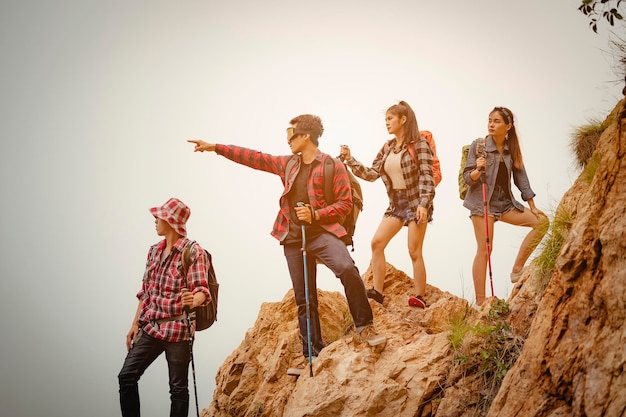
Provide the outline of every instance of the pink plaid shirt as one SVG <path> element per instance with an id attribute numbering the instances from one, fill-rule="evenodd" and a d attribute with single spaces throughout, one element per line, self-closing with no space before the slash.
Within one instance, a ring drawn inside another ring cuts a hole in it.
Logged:
<path id="1" fill-rule="evenodd" d="M 206 272 L 209 266 L 202 249 L 198 243 L 191 247 L 191 264 L 188 269 L 187 277 L 182 276 L 181 271 L 182 251 L 189 240 L 185 238 L 180 238 L 173 247 L 168 256 L 162 259 L 163 252 L 166 245 L 165 239 L 150 247 L 147 258 L 145 271 L 141 289 L 137 294 L 137 298 L 143 301 L 139 317 L 139 322 L 145 332 L 155 338 L 169 342 L 178 342 L 189 338 L 186 321 L 182 320 L 165 322 L 160 324 L 153 323 L 154 320 L 177 316 L 183 314 L 183 306 L 181 300 L 181 288 L 187 288 L 194 294 L 201 291 L 207 296 L 206 302 L 210 302 Z"/>

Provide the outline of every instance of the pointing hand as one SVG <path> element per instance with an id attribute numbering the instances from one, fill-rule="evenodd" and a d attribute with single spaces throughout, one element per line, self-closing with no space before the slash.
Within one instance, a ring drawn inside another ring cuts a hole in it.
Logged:
<path id="1" fill-rule="evenodd" d="M 194 152 L 215 151 L 215 144 L 204 142 L 206 141 L 191 139 L 193 140 L 187 140 L 187 142 L 196 144 L 195 145 L 194 150 Z"/>

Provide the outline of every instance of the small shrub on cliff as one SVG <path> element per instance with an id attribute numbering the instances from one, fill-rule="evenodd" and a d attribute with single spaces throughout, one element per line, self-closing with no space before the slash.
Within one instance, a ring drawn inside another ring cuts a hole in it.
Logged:
<path id="1" fill-rule="evenodd" d="M 589 160 L 586 165 L 583 172 L 583 178 L 587 184 L 591 183 L 600 164 L 600 157 L 598 154 L 594 154 Z"/>
<path id="2" fill-rule="evenodd" d="M 542 281 L 540 283 L 544 289 L 554 268 L 556 259 L 571 227 L 573 222 L 573 215 L 562 207 L 559 207 L 554 214 L 554 218 L 546 235 L 539 247 L 541 252 L 535 261 L 539 271 L 538 275 Z"/>
<path id="3" fill-rule="evenodd" d="M 577 164 L 580 168 L 584 168 L 587 164 L 596 148 L 600 137 L 603 132 L 609 125 L 606 119 L 604 122 L 593 119 L 588 121 L 588 124 L 578 127 L 573 131 L 570 146 L 575 156 Z"/>
<path id="4" fill-rule="evenodd" d="M 489 408 L 499 389 L 503 378 L 518 358 L 522 348 L 524 340 L 512 332 L 505 319 L 509 312 L 508 303 L 502 300 L 498 300 L 491 309 L 488 316 L 485 324 L 478 324 L 475 330 L 485 337 L 485 346 L 480 356 L 483 361 L 481 368 L 481 374 L 484 382 L 482 410 L 486 412 Z"/>
<path id="5" fill-rule="evenodd" d="M 449 318 L 450 328 L 450 333 L 448 336 L 452 349 L 456 351 L 462 347 L 466 334 L 470 331 L 471 327 L 467 322 L 467 318 L 469 311 L 465 310 L 457 313 Z"/>
<path id="6" fill-rule="evenodd" d="M 489 408 L 501 384 L 503 378 L 517 359 L 523 346 L 523 339 L 512 332 L 506 320 L 509 313 L 509 304 L 502 300 L 497 300 L 491 308 L 487 315 L 473 326 L 468 324 L 469 315 L 461 315 L 451 321 L 452 326 L 449 338 L 451 346 L 454 350 L 455 373 L 468 380 L 478 380 L 481 386 L 473 391 L 478 395 L 472 402 L 471 408 L 475 409 L 477 415 L 484 415 Z M 460 381 L 449 381 L 454 384 Z"/>

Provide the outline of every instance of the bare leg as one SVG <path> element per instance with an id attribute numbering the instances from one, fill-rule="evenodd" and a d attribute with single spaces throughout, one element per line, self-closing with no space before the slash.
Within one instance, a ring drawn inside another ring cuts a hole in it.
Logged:
<path id="1" fill-rule="evenodd" d="M 549 223 L 549 218 L 542 216 L 538 218 L 530 209 L 525 208 L 523 212 L 516 210 L 511 210 L 502 216 L 501 220 L 509 224 L 529 227 L 533 228 L 523 240 L 513 266 L 512 272 L 516 273 L 522 270 L 526 262 L 532 253 L 541 241 L 548 229 Z"/>
<path id="2" fill-rule="evenodd" d="M 373 282 L 375 288 L 379 293 L 383 294 L 384 281 L 386 273 L 386 260 L 384 250 L 390 241 L 398 232 L 402 227 L 402 222 L 400 219 L 393 217 L 384 217 L 381 222 L 371 241 Z"/>
<path id="3" fill-rule="evenodd" d="M 413 269 L 414 282 L 416 295 L 425 296 L 427 276 L 424 260 L 422 254 L 423 243 L 427 227 L 427 223 L 419 225 L 414 220 L 408 224 L 408 244 L 409 254 L 411 258 Z"/>
<path id="4" fill-rule="evenodd" d="M 486 297 L 485 293 L 486 273 L 488 258 L 488 251 L 486 241 L 486 234 L 484 216 L 473 215 L 471 218 L 474 229 L 477 249 L 472 268 L 472 273 L 474 285 L 476 301 L 476 305 L 482 305 Z M 493 240 L 494 218 L 489 215 L 488 220 L 489 236 L 491 245 L 493 248 Z"/>

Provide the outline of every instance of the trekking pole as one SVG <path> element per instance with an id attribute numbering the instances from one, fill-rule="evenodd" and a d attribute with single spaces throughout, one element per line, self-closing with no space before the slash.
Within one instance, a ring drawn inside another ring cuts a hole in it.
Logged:
<path id="1" fill-rule="evenodd" d="M 192 333 L 191 324 L 191 320 L 190 316 L 189 307 L 185 306 L 184 309 L 185 318 L 187 323 L 187 327 L 189 334 L 189 344 L 190 358 L 192 369 L 193 382 L 194 388 L 195 402 L 197 414 L 197 417 L 200 417 L 197 390 L 196 381 L 195 364 L 193 354 L 193 347 L 194 337 Z M 184 292 L 188 291 L 188 288 L 184 288 L 180 291 Z"/>
<path id="2" fill-rule="evenodd" d="M 484 168 L 481 172 L 481 179 L 483 196 L 484 216 L 485 222 L 486 244 L 487 250 L 488 266 L 490 283 L 492 298 L 494 295 L 494 291 L 492 275 L 492 268 L 490 255 L 491 251 L 491 247 L 490 243 L 488 221 L 488 208 L 487 195 L 486 176 Z"/>
<path id="3" fill-rule="evenodd" d="M 306 312 L 307 334 L 308 357 L 309 361 L 310 369 L 310 376 L 313 377 L 312 360 L 311 332 L 311 327 L 310 304 L 308 274 L 307 254 L 306 249 L 306 235 L 305 226 L 303 223 L 301 227 L 302 239 L 302 245 L 301 250 L 303 255 L 304 271 L 305 296 L 306 300 Z M 300 202 L 296 204 L 300 207 L 304 207 L 305 203 Z"/>

